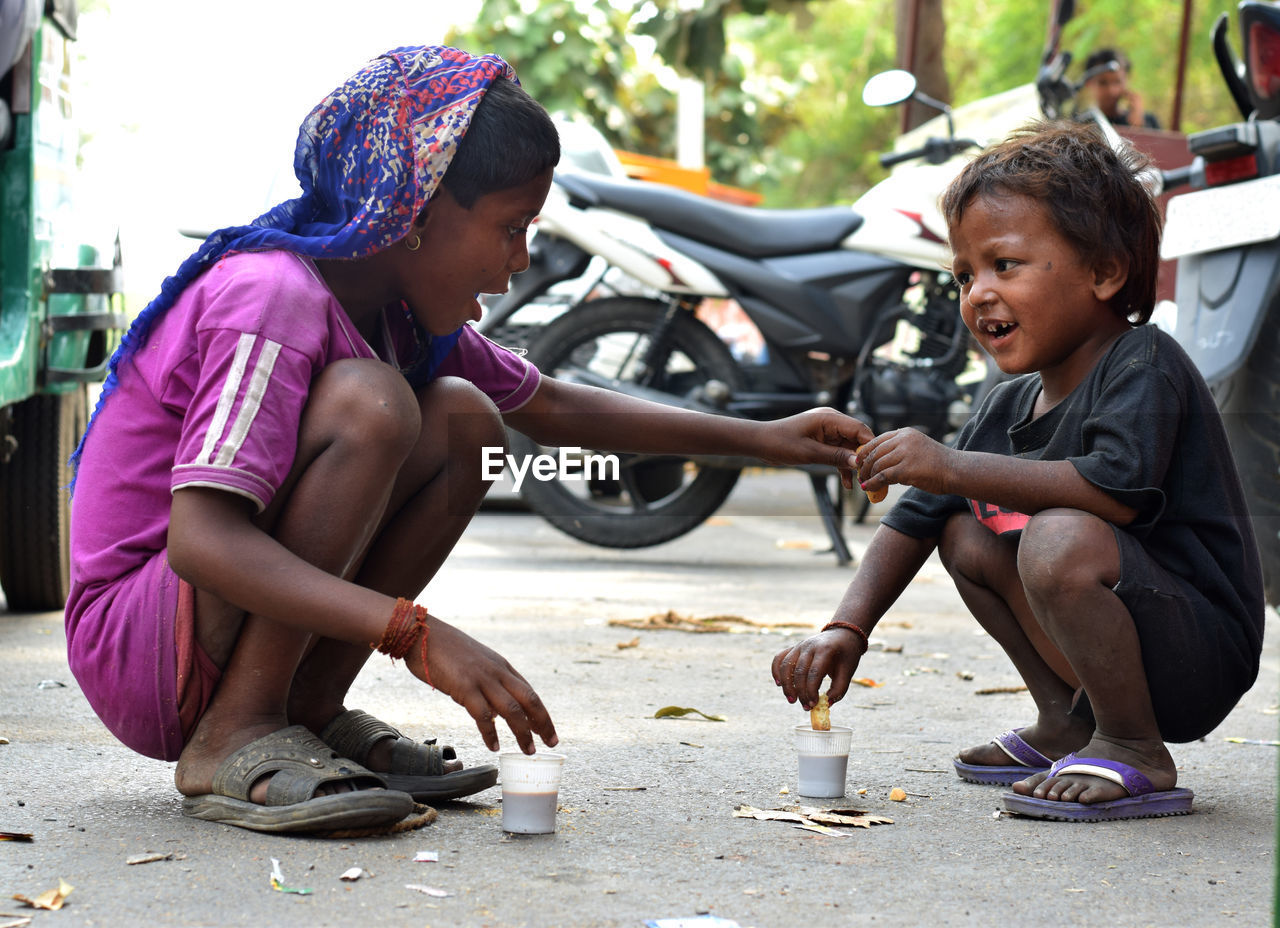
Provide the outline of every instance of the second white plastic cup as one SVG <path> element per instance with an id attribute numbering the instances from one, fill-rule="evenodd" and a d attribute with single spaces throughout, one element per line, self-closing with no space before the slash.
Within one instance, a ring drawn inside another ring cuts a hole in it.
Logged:
<path id="1" fill-rule="evenodd" d="M 801 796 L 824 798 L 840 797 L 844 795 L 849 752 L 851 744 L 851 728 L 834 726 L 828 731 L 815 731 L 810 725 L 798 725 L 795 729 L 795 740 L 798 758 L 798 791 Z"/>
<path id="2" fill-rule="evenodd" d="M 505 832 L 525 834 L 546 834 L 555 832 L 558 792 L 565 755 L 548 752 L 527 755 L 517 751 L 500 753 L 499 760 L 502 791 L 502 827 Z"/>

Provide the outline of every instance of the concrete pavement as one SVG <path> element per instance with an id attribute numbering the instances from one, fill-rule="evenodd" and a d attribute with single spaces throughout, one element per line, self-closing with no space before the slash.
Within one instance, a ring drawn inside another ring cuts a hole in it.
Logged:
<path id="1" fill-rule="evenodd" d="M 787 639 L 782 632 L 711 633 L 638 631 L 608 623 L 672 610 L 690 616 L 733 614 L 758 622 L 819 625 L 829 617 L 851 574 L 835 566 L 799 473 L 763 473 L 744 479 L 720 515 L 683 539 L 645 551 L 608 551 L 569 540 L 528 512 L 484 511 L 421 602 L 503 653 L 536 687 L 556 719 L 566 765 L 555 836 L 506 836 L 500 829 L 499 790 L 440 807 L 438 821 L 414 832 L 362 840 L 273 837 L 183 818 L 170 766 L 133 755 L 101 729 L 66 668 L 60 614 L 0 615 L 0 758 L 0 831 L 33 833 L 31 843 L 0 842 L 0 926 L 30 915 L 33 928 L 134 925 L 639 926 L 647 919 L 708 914 L 758 928 L 810 925 L 1263 925 L 1271 922 L 1276 812 L 1276 746 L 1225 740 L 1277 738 L 1277 642 L 1271 629 L 1259 682 L 1220 728 L 1203 741 L 1172 747 L 1183 785 L 1196 791 L 1196 812 L 1180 818 L 1093 825 L 1036 822 L 998 814 L 1000 788 L 963 783 L 950 768 L 956 750 L 1028 721 L 1033 709 L 1026 693 L 976 694 L 1019 683 L 1009 661 L 969 617 L 934 559 L 877 630 L 859 673 L 883 685 L 856 689 L 833 710 L 833 722 L 854 728 L 846 800 L 800 800 L 789 730 L 807 716 L 784 701 L 769 677 L 769 660 Z M 415 736 L 440 735 L 470 764 L 488 759 L 464 710 L 376 656 L 357 683 L 349 704 L 373 712 Z M 738 804 L 767 809 L 800 804 L 858 808 L 894 821 L 835 837 L 732 815 Z M 75 887 L 61 911 L 26 910 L 12 895 L 37 896 L 61 879 Z M 652 717 L 668 705 L 697 708 L 726 722 Z M 289 887 L 313 890 L 307 895 L 276 892 L 270 882 L 274 857 Z M 855 554 L 874 530 L 867 524 L 848 532 Z M 438 863 L 413 862 L 418 851 L 438 851 Z M 338 878 L 353 866 L 365 872 L 353 883 Z M 429 896 L 410 885 L 448 892 Z"/>

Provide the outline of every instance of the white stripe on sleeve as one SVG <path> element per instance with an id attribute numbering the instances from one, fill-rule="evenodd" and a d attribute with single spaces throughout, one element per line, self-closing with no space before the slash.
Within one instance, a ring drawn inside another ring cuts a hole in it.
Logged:
<path id="1" fill-rule="evenodd" d="M 259 410 L 273 371 L 274 365 L 281 349 L 280 343 L 264 339 L 264 343 L 251 376 L 244 399 L 226 440 L 222 445 L 213 463 L 222 466 L 231 465 L 243 444 Z M 237 349 L 237 360 L 240 353 Z"/>

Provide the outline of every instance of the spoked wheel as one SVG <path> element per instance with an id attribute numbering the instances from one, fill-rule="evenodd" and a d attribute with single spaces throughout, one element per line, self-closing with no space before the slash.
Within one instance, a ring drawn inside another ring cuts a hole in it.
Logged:
<path id="1" fill-rule="evenodd" d="M 537 479 L 529 470 L 520 493 L 531 508 L 558 529 L 587 543 L 616 548 L 648 547 L 679 537 L 702 523 L 724 502 L 738 480 L 739 468 L 713 466 L 676 457 L 647 455 L 598 455 L 588 451 L 570 453 L 538 445 L 515 432 L 511 450 L 518 461 L 532 455 L 548 455 L 565 464 L 552 479 Z M 528 358 L 546 375 L 599 383 L 604 379 L 633 383 L 677 397 L 697 396 L 726 387 L 732 392 L 745 384 L 735 359 L 718 337 L 690 313 L 679 310 L 667 321 L 669 306 L 658 301 L 635 298 L 610 298 L 581 303 L 544 328 L 529 345 Z M 660 351 L 650 352 L 652 335 L 662 331 Z M 651 357 L 653 369 L 646 369 L 645 357 Z"/>

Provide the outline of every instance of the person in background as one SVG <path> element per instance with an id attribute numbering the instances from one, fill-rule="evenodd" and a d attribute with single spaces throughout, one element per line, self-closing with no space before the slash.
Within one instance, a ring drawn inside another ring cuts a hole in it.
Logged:
<path id="1" fill-rule="evenodd" d="M 1158 118 L 1144 108 L 1142 95 L 1129 84 L 1131 65 L 1127 57 L 1120 51 L 1110 48 L 1103 48 L 1095 51 L 1086 59 L 1083 80 L 1084 89 L 1091 96 L 1092 104 L 1105 115 L 1113 125 L 1157 129 L 1161 128 Z"/>

